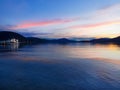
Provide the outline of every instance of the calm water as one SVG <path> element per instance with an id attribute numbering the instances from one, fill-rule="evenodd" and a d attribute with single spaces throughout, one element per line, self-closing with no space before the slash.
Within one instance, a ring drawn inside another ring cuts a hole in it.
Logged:
<path id="1" fill-rule="evenodd" d="M 120 46 L 118 45 L 100 45 L 80 44 L 74 44 L 58 45 L 46 44 L 44 45 L 34 45 L 24 46 L 20 48 L 19 49 L 19 45 L 0 46 L 0 90 L 120 90 Z"/>

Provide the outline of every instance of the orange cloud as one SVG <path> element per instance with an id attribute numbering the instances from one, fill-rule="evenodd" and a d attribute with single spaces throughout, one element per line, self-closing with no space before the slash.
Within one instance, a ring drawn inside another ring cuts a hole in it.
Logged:
<path id="1" fill-rule="evenodd" d="M 54 25 L 58 24 L 62 24 L 76 21 L 78 20 L 78 18 L 74 18 L 72 19 L 67 19 L 63 20 L 63 19 L 52 20 L 48 21 L 34 22 L 29 22 L 20 24 L 13 27 L 10 29 L 22 29 L 34 27 L 36 27 L 40 26 L 38 27 L 43 26 Z"/>

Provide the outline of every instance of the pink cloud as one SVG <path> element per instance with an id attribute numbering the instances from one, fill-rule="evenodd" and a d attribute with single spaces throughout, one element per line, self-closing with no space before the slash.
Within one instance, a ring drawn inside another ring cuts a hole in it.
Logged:
<path id="1" fill-rule="evenodd" d="M 47 21 L 35 22 L 28 22 L 19 24 L 11 28 L 12 29 L 22 29 L 34 27 L 36 27 L 40 26 L 38 27 L 52 25 L 61 24 L 73 22 L 78 20 L 78 18 L 74 18 L 72 19 L 59 19 Z"/>
<path id="2" fill-rule="evenodd" d="M 68 27 L 69 29 L 73 29 L 86 28 L 94 28 L 99 27 L 112 25 L 116 24 L 120 24 L 120 20 L 116 20 L 114 21 L 109 21 L 103 22 L 92 24 L 79 25 Z"/>

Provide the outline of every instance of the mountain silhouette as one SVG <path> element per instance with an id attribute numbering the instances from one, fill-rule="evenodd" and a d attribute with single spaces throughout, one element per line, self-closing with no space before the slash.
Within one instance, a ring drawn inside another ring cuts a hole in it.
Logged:
<path id="1" fill-rule="evenodd" d="M 94 43 L 104 43 L 102 44 L 107 43 L 109 43 L 120 44 L 120 36 L 113 38 L 102 38 L 90 40 L 89 42 Z"/>
<path id="2" fill-rule="evenodd" d="M 49 43 L 56 44 L 54 43 L 63 44 L 70 43 L 75 42 L 75 41 L 64 38 L 56 39 L 44 39 L 33 37 L 27 37 L 27 39 L 30 44 L 34 44 L 45 43 Z"/>
<path id="3" fill-rule="evenodd" d="M 0 31 L 0 41 L 2 41 L 9 40 L 15 38 L 13 39 L 18 39 L 20 43 L 21 42 L 26 42 L 27 40 L 25 37 L 17 33 L 8 31 Z"/>
<path id="4" fill-rule="evenodd" d="M 8 31 L 0 31 L 0 41 L 2 41 L 11 39 L 15 38 L 13 39 L 18 39 L 19 41 L 20 42 L 28 44 L 37 44 L 44 43 L 48 43 L 57 44 L 55 43 L 59 44 L 63 44 L 76 43 L 87 43 L 85 42 L 90 43 L 99 43 L 103 44 L 110 43 L 120 44 L 120 36 L 115 38 L 102 38 L 89 40 L 85 41 L 86 40 L 82 41 L 78 41 L 72 40 L 66 38 L 54 39 L 43 39 L 35 37 L 25 37 L 17 33 Z"/>
<path id="5" fill-rule="evenodd" d="M 46 39 L 42 39 L 35 37 L 28 37 L 26 38 L 28 43 L 31 44 L 35 44 L 44 43 L 48 43 L 50 41 Z"/>
<path id="6" fill-rule="evenodd" d="M 97 39 L 94 39 L 89 42 L 98 43 L 106 43 L 110 42 L 111 39 L 109 38 L 101 38 Z"/>

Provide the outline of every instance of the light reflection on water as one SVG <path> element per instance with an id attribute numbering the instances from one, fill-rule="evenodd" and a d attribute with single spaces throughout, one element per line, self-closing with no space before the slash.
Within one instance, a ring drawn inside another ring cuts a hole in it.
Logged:
<path id="1" fill-rule="evenodd" d="M 111 44 L 109 45 L 88 45 L 78 46 L 80 45 L 74 46 L 67 46 L 64 48 L 60 50 L 64 50 L 62 51 L 66 53 L 64 54 L 68 54 L 66 55 L 73 58 L 101 58 L 112 59 L 116 59 L 116 60 L 120 59 L 120 47 L 119 47 L 116 45 Z"/>
<path id="2" fill-rule="evenodd" d="M 20 48 L 12 46 L 7 46 L 3 48 L 0 48 L 0 90 L 120 90 L 120 47 L 117 45 L 109 44 L 111 45 L 102 45 L 96 44 L 98 45 L 84 44 L 73 44 L 59 45 L 45 44 L 43 45 L 30 45 Z"/>
<path id="3" fill-rule="evenodd" d="M 98 44 L 94 45 L 88 44 L 74 44 L 58 45 L 57 44 L 55 45 L 50 44 L 36 45 L 26 46 L 22 48 L 19 48 L 19 45 L 17 44 L 18 45 L 14 44 L 10 44 L 12 45 L 4 46 L 0 46 L 0 55 L 5 55 L 5 53 L 1 53 L 1 52 L 6 51 L 8 56 L 9 56 L 10 53 L 10 57 L 12 54 L 14 58 L 14 54 L 16 54 L 20 56 L 25 56 L 31 58 L 42 58 L 55 59 L 59 58 L 63 59 L 68 58 L 97 58 L 114 59 L 119 60 L 120 58 L 120 46 L 118 45 L 111 44 L 107 45 L 102 45 Z M 12 51 L 10 52 L 8 54 L 8 51 Z M 18 52 L 13 52 L 16 51 Z"/>
<path id="4" fill-rule="evenodd" d="M 0 52 L 3 52 L 7 51 L 5 52 L 12 51 L 18 50 L 19 46 L 19 43 L 14 43 L 16 44 L 13 43 L 11 43 L 7 45 L 0 45 Z"/>

